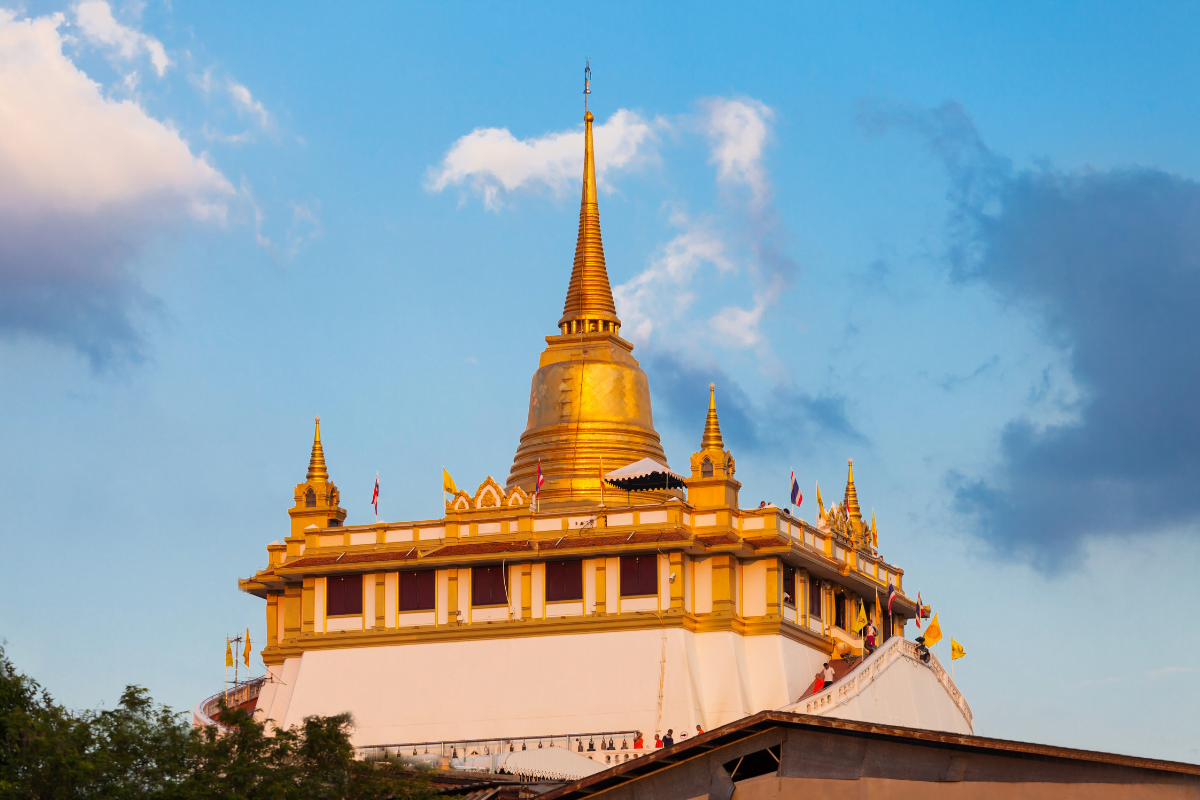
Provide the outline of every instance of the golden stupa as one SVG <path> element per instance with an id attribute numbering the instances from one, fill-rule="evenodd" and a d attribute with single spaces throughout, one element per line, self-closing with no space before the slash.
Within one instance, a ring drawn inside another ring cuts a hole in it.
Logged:
<path id="1" fill-rule="evenodd" d="M 601 502 L 600 469 L 608 472 L 648 457 L 666 466 L 666 458 L 653 423 L 648 376 L 632 356 L 633 345 L 619 336 L 620 327 L 606 267 L 599 220 L 593 146 L 593 113 L 585 110 L 585 152 L 579 228 L 573 268 L 557 335 L 546 336 L 547 345 L 532 381 L 527 426 L 520 441 L 507 482 L 508 491 L 517 486 L 533 494 L 539 461 L 545 478 L 539 501 L 543 508 L 596 505 Z M 649 492 L 643 497 L 664 499 L 666 492 Z"/>

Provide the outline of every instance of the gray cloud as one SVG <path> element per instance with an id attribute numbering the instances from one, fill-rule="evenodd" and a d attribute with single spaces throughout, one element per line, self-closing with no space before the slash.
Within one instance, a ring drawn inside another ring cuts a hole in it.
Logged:
<path id="1" fill-rule="evenodd" d="M 1069 567 L 1090 538 L 1155 534 L 1194 528 L 1200 514 L 1200 417 L 1193 399 L 1200 387 L 1200 363 L 1194 355 L 1200 333 L 1200 183 L 1150 168 L 1064 172 L 1048 167 L 1015 171 L 1007 160 L 989 152 L 964 109 L 952 102 L 930 111 L 865 108 L 859 119 L 870 134 L 898 126 L 920 133 L 944 163 L 952 180 L 952 279 L 982 284 L 995 292 L 1001 301 L 1027 310 L 1044 325 L 1045 334 L 1065 350 L 1073 378 L 1083 393 L 1071 422 L 1040 427 L 1026 417 L 1012 420 L 1002 432 L 999 464 L 991 474 L 972 478 L 950 476 L 957 510 L 975 520 L 979 535 L 997 551 L 1051 573 Z"/>
<path id="2" fill-rule="evenodd" d="M 811 453 L 820 444 L 831 441 L 864 443 L 865 439 L 849 421 L 844 397 L 832 394 L 812 395 L 782 384 L 773 389 L 766 408 L 757 408 L 737 383 L 718 367 L 693 364 L 670 352 L 656 351 L 643 356 L 643 362 L 652 382 L 654 396 L 659 402 L 658 415 L 682 431 L 694 431 L 698 447 L 708 406 L 709 383 L 716 383 L 718 411 L 725 445 L 735 452 L 792 452 Z"/>
<path id="3" fill-rule="evenodd" d="M 17 13 L 0 9 L 0 49 L 7 55 L 0 63 L 0 248 L 0 339 L 40 339 L 77 350 L 98 370 L 116 361 L 142 360 L 145 345 L 138 324 L 160 305 L 146 295 L 133 272 L 135 261 L 153 239 L 188 221 L 224 221 L 233 187 L 203 154 L 196 155 L 174 127 L 153 117 L 135 101 L 112 99 L 64 53 L 66 19 L 61 15 L 17 19 Z M 134 55 L 148 51 L 161 75 L 169 62 L 157 40 L 116 23 L 105 3 L 90 3 L 76 8 L 86 38 Z"/>

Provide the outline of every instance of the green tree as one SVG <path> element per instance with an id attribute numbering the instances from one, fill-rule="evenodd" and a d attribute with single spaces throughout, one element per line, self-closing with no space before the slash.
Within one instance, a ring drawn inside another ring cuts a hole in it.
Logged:
<path id="1" fill-rule="evenodd" d="M 350 737 L 353 727 L 350 715 L 306 718 L 301 725 L 271 733 L 244 710 L 222 707 L 216 718 L 221 727 L 191 728 L 183 715 L 152 701 L 144 688 L 128 686 L 115 710 L 74 713 L 57 704 L 36 681 L 17 672 L 0 649 L 0 799 L 69 800 L 80 798 L 174 800 L 178 798 L 260 800 L 367 800 L 371 798 L 430 800 L 436 793 L 430 786 L 431 770 L 394 761 L 370 763 L 355 759 Z"/>

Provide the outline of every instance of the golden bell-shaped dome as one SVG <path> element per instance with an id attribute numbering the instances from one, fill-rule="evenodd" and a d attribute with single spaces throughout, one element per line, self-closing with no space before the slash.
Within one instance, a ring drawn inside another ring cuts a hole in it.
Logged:
<path id="1" fill-rule="evenodd" d="M 574 264 L 558 335 L 546 337 L 547 346 L 532 381 L 528 419 L 507 483 L 509 491 L 516 485 L 534 494 L 539 462 L 545 481 L 538 500 L 542 507 L 592 506 L 601 500 L 601 467 L 606 473 L 647 457 L 666 464 L 666 458 L 653 423 L 648 377 L 631 354 L 634 345 L 619 337 L 620 321 L 616 315 L 601 242 L 592 138 L 593 114 L 585 111 L 585 155 L 579 231 Z M 641 500 L 660 500 L 667 496 L 663 491 L 638 493 Z M 671 497 L 682 493 L 672 489 Z"/>

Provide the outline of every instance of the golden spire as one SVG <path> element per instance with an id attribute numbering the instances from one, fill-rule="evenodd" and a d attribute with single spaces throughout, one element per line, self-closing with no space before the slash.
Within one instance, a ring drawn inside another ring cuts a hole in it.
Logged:
<path id="1" fill-rule="evenodd" d="M 315 419 L 315 433 L 308 471 L 305 479 L 310 482 L 315 480 L 328 481 L 329 477 L 324 457 L 320 436 L 319 423 L 320 419 L 318 415 Z"/>
<path id="2" fill-rule="evenodd" d="M 721 435 L 715 403 L 715 383 L 710 383 L 710 401 L 701 444 L 701 450 L 723 450 L 723 440 Z"/>
<path id="3" fill-rule="evenodd" d="M 848 459 L 848 479 L 845 497 L 846 511 L 849 518 L 861 520 L 861 514 L 854 482 L 852 459 Z"/>
<path id="4" fill-rule="evenodd" d="M 607 273 L 601 235 L 598 209 L 592 126 L 594 116 L 586 107 L 586 99 L 590 91 L 590 66 L 585 69 L 585 151 L 580 219 L 573 269 L 564 306 L 564 312 L 557 325 L 563 334 L 571 333 L 609 330 L 616 332 L 620 326 Z"/>

